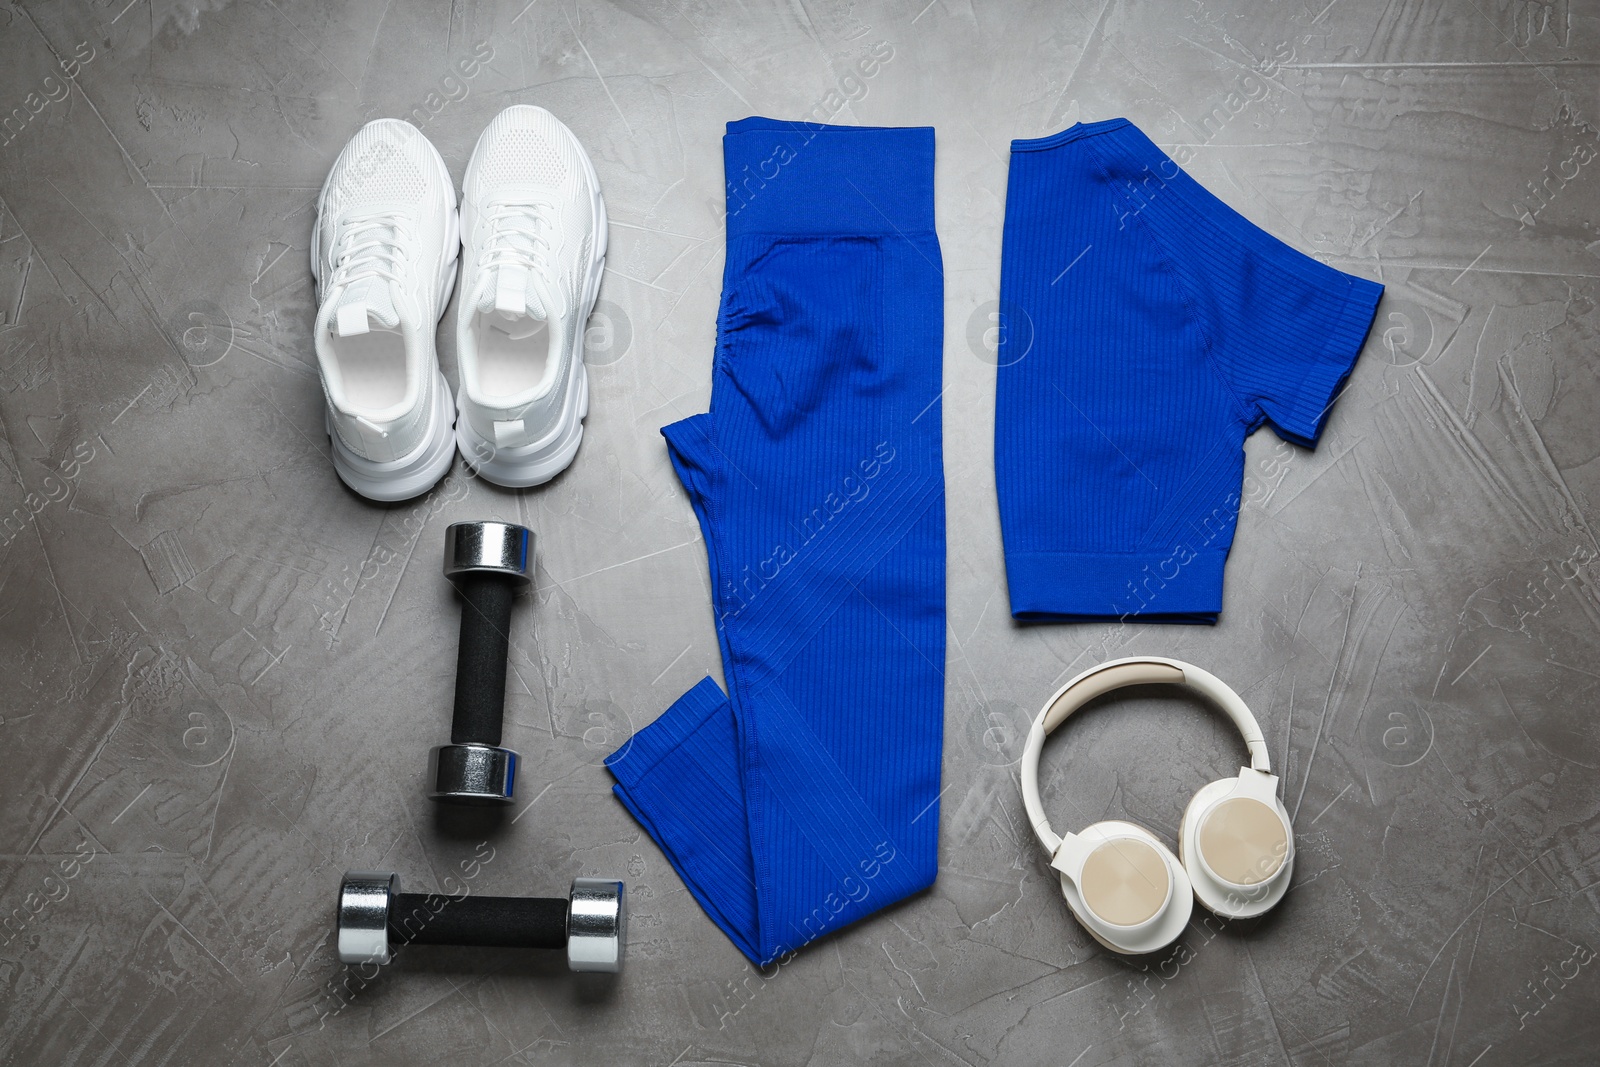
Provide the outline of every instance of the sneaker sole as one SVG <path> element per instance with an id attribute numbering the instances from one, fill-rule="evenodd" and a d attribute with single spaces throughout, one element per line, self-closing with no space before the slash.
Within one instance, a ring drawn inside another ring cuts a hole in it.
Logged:
<path id="1" fill-rule="evenodd" d="M 465 416 L 457 419 L 455 433 L 459 450 L 468 466 L 481 478 L 507 488 L 530 488 L 551 480 L 571 464 L 582 442 L 583 422 L 589 412 L 589 393 L 584 351 L 587 323 L 596 301 L 608 248 L 609 228 L 608 215 L 594 166 L 586 150 L 578 143 L 579 154 L 594 192 L 596 230 L 585 287 L 583 309 L 574 355 L 574 376 L 556 426 L 539 441 L 513 449 L 500 448 L 477 433 Z"/>
<path id="2" fill-rule="evenodd" d="M 385 462 L 368 460 L 353 453 L 332 429 L 325 409 L 325 429 L 331 442 L 334 467 L 342 481 L 361 496 L 384 503 L 409 499 L 427 492 L 444 477 L 453 462 L 455 407 L 452 391 L 435 363 L 436 386 L 434 411 L 430 415 L 430 431 L 419 446 L 400 460 Z M 460 248 L 459 206 L 453 202 L 448 215 L 444 246 L 449 251 L 438 282 L 435 326 L 443 318 L 455 285 Z M 318 210 L 312 233 L 310 259 L 319 305 L 321 298 L 320 227 L 322 219 L 321 206 L 333 174 L 331 169 L 318 196 Z M 441 182 L 455 200 L 454 183 L 440 155 L 433 149 L 430 154 Z"/>

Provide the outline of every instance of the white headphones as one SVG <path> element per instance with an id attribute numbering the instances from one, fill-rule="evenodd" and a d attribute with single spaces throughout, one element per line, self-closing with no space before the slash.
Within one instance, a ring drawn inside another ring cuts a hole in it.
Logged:
<path id="1" fill-rule="evenodd" d="M 1108 661 L 1071 679 L 1048 700 L 1031 726 L 1021 762 L 1022 793 L 1030 824 L 1060 877 L 1063 894 L 1075 918 L 1105 947 L 1123 954 L 1151 953 L 1172 944 L 1186 928 L 1195 898 L 1215 914 L 1230 918 L 1252 917 L 1266 912 L 1284 897 L 1292 873 L 1294 846 L 1289 814 L 1277 796 L 1278 778 L 1270 772 L 1269 755 L 1259 725 L 1243 700 L 1219 678 L 1192 664 L 1167 658 L 1140 656 Z M 1249 749 L 1251 765 L 1232 777 L 1205 785 L 1189 803 L 1179 829 L 1179 856 L 1143 827 L 1124 821 L 1101 821 L 1076 834 L 1056 836 L 1044 813 L 1038 789 L 1038 766 L 1045 737 L 1076 711 L 1098 696 L 1129 685 L 1176 684 L 1202 692 L 1232 720 Z"/>

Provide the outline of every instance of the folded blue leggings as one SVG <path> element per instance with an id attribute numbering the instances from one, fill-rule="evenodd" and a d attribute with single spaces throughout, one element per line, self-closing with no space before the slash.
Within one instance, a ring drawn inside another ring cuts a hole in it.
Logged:
<path id="1" fill-rule="evenodd" d="M 936 874 L 945 656 L 945 524 L 941 449 L 942 271 L 933 213 L 933 129 L 839 127 L 754 118 L 728 124 L 725 145 L 727 249 L 710 409 L 661 430 L 706 542 L 727 695 L 707 677 L 607 759 L 619 797 L 655 840 L 706 912 L 755 965 L 770 965 L 810 941 L 930 885 Z"/>

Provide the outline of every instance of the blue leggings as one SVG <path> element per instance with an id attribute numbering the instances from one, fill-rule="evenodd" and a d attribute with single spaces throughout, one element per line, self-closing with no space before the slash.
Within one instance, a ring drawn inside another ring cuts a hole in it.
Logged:
<path id="1" fill-rule="evenodd" d="M 945 656 L 945 523 L 941 447 L 942 271 L 933 210 L 934 135 L 930 128 L 839 127 L 752 118 L 729 124 L 724 144 L 727 191 L 727 250 L 710 409 L 661 430 L 706 542 L 727 694 L 707 677 L 607 759 L 618 796 L 656 841 L 706 912 L 758 967 L 933 883 L 936 871 Z"/>

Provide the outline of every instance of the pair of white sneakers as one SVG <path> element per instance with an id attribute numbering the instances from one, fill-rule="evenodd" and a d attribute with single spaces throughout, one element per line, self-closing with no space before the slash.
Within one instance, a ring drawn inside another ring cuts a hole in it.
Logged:
<path id="1" fill-rule="evenodd" d="M 593 164 L 571 130 L 542 108 L 519 104 L 500 113 L 481 134 L 467 166 L 459 211 L 452 179 L 440 154 L 418 129 L 402 120 L 384 119 L 364 125 L 339 154 L 319 197 L 311 254 L 319 307 L 314 329 L 334 462 L 340 479 L 365 498 L 381 501 L 405 500 L 427 491 L 447 473 L 457 449 L 480 476 L 504 486 L 523 487 L 545 482 L 567 467 L 578 449 L 589 402 L 582 340 L 596 297 L 607 246 L 607 218 Z M 456 281 L 458 256 L 462 297 L 456 330 L 460 386 L 457 404 L 438 366 L 434 336 Z"/>

